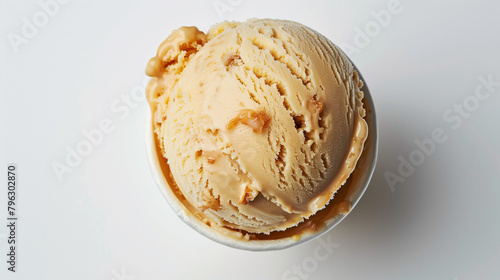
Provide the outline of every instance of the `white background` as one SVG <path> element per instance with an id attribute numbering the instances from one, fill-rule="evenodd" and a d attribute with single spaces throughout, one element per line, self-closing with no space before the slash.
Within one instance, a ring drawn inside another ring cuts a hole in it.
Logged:
<path id="1" fill-rule="evenodd" d="M 492 86 L 489 91 L 480 83 L 480 77 L 500 81 L 499 1 L 401 1 L 382 25 L 375 20 L 391 1 L 253 1 L 247 0 L 189 1 L 70 1 L 51 7 L 49 16 L 38 0 L 0 2 L 0 93 L 0 149 L 0 279 L 287 279 L 500 279 L 500 131 L 500 85 Z M 248 252 L 225 247 L 203 237 L 177 218 L 163 199 L 151 176 L 145 150 L 145 119 L 147 104 L 141 94 L 145 66 L 157 47 L 172 30 L 184 25 L 194 25 L 205 31 L 213 24 L 222 20 L 244 20 L 253 17 L 290 19 L 312 27 L 343 47 L 362 73 L 375 101 L 380 134 L 379 159 L 371 184 L 358 205 L 342 223 L 321 238 L 286 250 L 271 252 Z M 6 170 L 9 163 L 17 163 L 18 191 L 17 273 L 7 272 L 7 208 Z M 65 164 L 69 149 L 74 149 L 86 139 L 81 130 L 92 131 L 103 121 L 112 122 L 112 130 L 77 164 L 59 180 L 53 169 L 54 162 Z M 443 130 L 447 141 L 438 144 L 410 175 L 398 172 L 400 161 L 419 154 L 415 141 L 430 138 L 434 129 Z M 336 248 L 327 252 L 319 241 L 335 243 Z M 465 102 L 465 112 L 462 116 L 452 110 Z M 387 174 L 402 176 L 398 182 L 387 182 Z M 474 96 L 476 88 L 481 95 L 482 101 Z M 354 52 L 345 49 L 348 45 L 357 48 Z M 363 42 L 360 32 L 369 33 Z"/>

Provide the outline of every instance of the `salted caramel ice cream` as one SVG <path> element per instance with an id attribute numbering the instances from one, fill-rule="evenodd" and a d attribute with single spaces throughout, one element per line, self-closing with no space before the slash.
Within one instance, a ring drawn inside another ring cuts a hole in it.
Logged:
<path id="1" fill-rule="evenodd" d="M 285 230 L 298 224 L 325 207 L 353 171 L 362 152 L 368 129 L 364 117 L 362 83 L 350 62 L 336 46 L 316 31 L 292 21 L 263 19 L 254 19 L 244 22 L 224 22 L 214 26 L 205 33 L 194 27 L 182 27 L 176 30 L 159 46 L 157 55 L 150 60 L 146 72 L 152 78 L 147 89 L 147 96 L 153 116 L 154 133 L 160 150 L 169 167 L 168 177 L 174 182 L 171 186 L 195 217 L 212 226 L 251 233 L 268 233 Z"/>

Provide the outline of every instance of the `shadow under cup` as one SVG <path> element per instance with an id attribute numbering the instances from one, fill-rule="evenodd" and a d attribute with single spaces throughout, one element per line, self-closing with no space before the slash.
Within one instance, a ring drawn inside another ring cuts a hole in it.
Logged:
<path id="1" fill-rule="evenodd" d="M 170 170 L 166 160 L 162 155 L 154 134 L 151 114 L 149 111 L 146 118 L 146 146 L 149 160 L 154 179 L 167 202 L 179 217 L 188 225 L 209 239 L 230 247 L 254 251 L 266 251 L 282 249 L 306 242 L 322 235 L 342 221 L 358 202 L 367 188 L 375 168 L 378 149 L 378 134 L 374 104 L 366 83 L 362 89 L 364 96 L 363 102 L 366 113 L 365 119 L 368 125 L 368 135 L 364 145 L 363 152 L 357 163 L 355 169 L 346 182 L 335 194 L 333 198 L 326 207 L 299 224 L 284 231 L 273 232 L 269 235 L 263 234 L 255 234 L 216 225 L 203 221 L 200 213 L 185 200 L 170 174 Z M 364 80 L 358 70 L 359 77 Z"/>

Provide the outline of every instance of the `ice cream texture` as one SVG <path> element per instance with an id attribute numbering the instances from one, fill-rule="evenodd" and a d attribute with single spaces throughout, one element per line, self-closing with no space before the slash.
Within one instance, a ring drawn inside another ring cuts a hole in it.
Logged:
<path id="1" fill-rule="evenodd" d="M 290 20 L 252 19 L 245 22 L 223 22 L 212 27 L 206 34 L 195 27 L 182 27 L 174 31 L 158 48 L 157 55 L 149 61 L 146 72 L 152 78 L 147 89 L 147 97 L 152 111 L 154 131 L 163 157 L 167 160 L 173 185 L 195 217 L 201 219 L 207 224 L 252 233 L 267 233 L 285 230 L 298 224 L 326 206 L 353 171 L 362 152 L 368 129 L 364 117 L 362 83 L 349 60 L 330 40 L 312 29 Z"/>

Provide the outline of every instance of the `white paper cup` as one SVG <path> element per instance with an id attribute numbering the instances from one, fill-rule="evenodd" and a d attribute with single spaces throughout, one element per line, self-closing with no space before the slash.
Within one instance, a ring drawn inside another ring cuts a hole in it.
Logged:
<path id="1" fill-rule="evenodd" d="M 362 89 L 364 93 L 364 104 L 369 132 L 364 146 L 364 150 L 353 172 L 346 183 L 338 190 L 333 199 L 326 208 L 311 216 L 309 220 L 319 220 L 323 226 L 315 230 L 298 230 L 300 226 L 291 228 L 282 232 L 272 233 L 268 236 L 263 235 L 256 235 L 255 239 L 248 240 L 237 237 L 239 232 L 228 229 L 212 227 L 200 219 L 190 211 L 187 202 L 181 200 L 172 188 L 172 181 L 166 174 L 168 166 L 157 146 L 152 123 L 151 115 L 149 111 L 146 120 L 146 146 L 153 177 L 165 199 L 177 215 L 188 225 L 209 239 L 230 247 L 253 251 L 266 251 L 282 249 L 303 243 L 318 237 L 334 227 L 341 222 L 358 202 L 367 188 L 375 168 L 378 149 L 378 134 L 374 104 L 366 83 L 359 72 L 360 77 L 365 83 Z"/>

